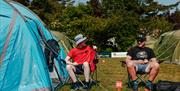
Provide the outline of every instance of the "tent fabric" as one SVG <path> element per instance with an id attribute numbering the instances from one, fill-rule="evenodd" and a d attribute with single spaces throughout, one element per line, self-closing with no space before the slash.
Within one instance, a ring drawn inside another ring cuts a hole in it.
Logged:
<path id="1" fill-rule="evenodd" d="M 44 43 L 43 39 L 47 40 L 55 38 L 48 30 L 44 25 L 43 23 L 34 13 L 24 6 L 16 2 L 7 0 L 0 0 L 0 35 L 1 33 L 0 40 L 0 91 L 49 91 L 53 90 L 52 83 L 51 78 L 50 80 L 49 72 L 44 54 Z M 59 57 L 65 54 L 62 50 L 60 55 L 59 53 Z M 60 67 L 62 67 L 60 62 L 58 61 L 59 68 Z M 61 69 L 59 69 L 59 73 L 61 73 Z M 68 77 L 66 73 L 64 77 Z M 58 74 L 61 75 L 62 77 L 62 74 Z M 64 68 L 64 63 L 63 66 Z"/>
<path id="2" fill-rule="evenodd" d="M 64 60 L 65 60 L 66 56 L 66 54 L 63 47 L 61 45 L 59 55 L 57 59 L 55 61 L 55 63 L 54 63 L 57 68 L 58 71 L 57 72 L 54 73 L 58 74 L 56 73 L 59 72 L 58 73 L 60 77 L 60 84 L 57 85 L 61 87 L 67 82 L 68 82 L 69 78 L 69 75 L 66 69 L 66 64 Z M 57 78 L 59 77 L 54 77 Z"/>
<path id="3" fill-rule="evenodd" d="M 62 47 L 63 45 L 64 50 L 66 54 L 74 47 L 75 47 L 76 44 L 74 43 L 76 42 L 70 39 L 66 36 L 64 35 L 66 34 L 56 31 L 51 31 L 58 40 L 59 43 Z"/>
<path id="4" fill-rule="evenodd" d="M 62 65 L 64 64 L 64 60 L 68 52 L 75 46 L 75 42 L 67 37 L 65 34 L 57 31 L 52 31 L 50 32 L 54 35 L 61 47 L 60 50 L 61 48 L 60 52 L 60 56 L 59 56 L 62 61 L 61 61 L 56 60 L 55 62 L 55 66 L 56 64 L 59 73 L 64 75 L 61 76 L 62 79 L 62 82 L 65 83 L 68 81 L 69 77 L 67 70 L 65 68 L 66 65 Z M 57 76 L 54 78 L 59 78 Z M 58 64 L 60 65 L 57 65 Z"/>
<path id="5" fill-rule="evenodd" d="M 180 30 L 173 30 L 175 31 L 167 32 L 161 35 L 157 42 L 155 43 L 154 50 L 157 56 L 157 57 L 159 60 L 163 60 L 167 63 L 171 63 L 180 64 Z"/>

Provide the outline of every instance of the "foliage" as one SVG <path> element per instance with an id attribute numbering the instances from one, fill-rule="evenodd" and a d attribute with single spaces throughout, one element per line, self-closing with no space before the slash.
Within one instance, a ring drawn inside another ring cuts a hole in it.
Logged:
<path id="1" fill-rule="evenodd" d="M 169 13 L 168 18 L 168 20 L 172 23 L 174 24 L 174 30 L 176 30 L 180 29 L 180 9 L 179 11 L 178 7 L 174 13 L 170 15 Z"/>
<path id="2" fill-rule="evenodd" d="M 145 23 L 143 24 L 147 27 L 146 28 L 145 32 L 151 34 L 153 34 L 151 35 L 155 38 L 157 38 L 162 34 L 168 31 L 173 29 L 173 24 L 167 21 L 165 17 L 155 17 L 151 19 L 152 20 Z M 155 31 L 150 31 L 153 30 Z"/>
<path id="3" fill-rule="evenodd" d="M 163 12 L 163 14 L 166 14 L 168 10 L 178 5 L 176 4 L 165 6 L 159 4 L 153 0 L 129 0 L 128 2 L 125 0 L 101 0 L 101 2 L 98 0 L 91 0 L 86 4 L 80 4 L 74 7 L 73 3 L 66 3 L 72 0 L 63 0 L 63 3 L 59 3 L 58 0 L 34 0 L 28 7 L 34 11 L 35 13 L 39 15 L 42 20 L 46 23 L 51 30 L 55 30 L 57 31 L 64 32 L 72 39 L 76 34 L 81 33 L 88 37 L 88 43 L 97 45 L 99 51 L 104 51 L 108 50 L 117 51 L 126 51 L 128 47 L 132 45 L 135 40 L 136 34 L 142 32 L 148 35 L 152 35 L 157 38 L 161 34 L 165 32 L 173 29 L 173 24 L 167 21 L 166 16 L 159 15 L 159 12 Z M 116 39 L 113 43 L 108 40 L 112 38 Z"/>

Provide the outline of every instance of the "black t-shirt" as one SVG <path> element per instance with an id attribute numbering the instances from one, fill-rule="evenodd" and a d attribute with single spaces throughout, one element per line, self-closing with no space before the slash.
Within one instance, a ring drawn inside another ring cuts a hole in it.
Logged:
<path id="1" fill-rule="evenodd" d="M 127 55 L 131 56 L 132 58 L 132 60 L 141 60 L 139 59 L 143 60 L 146 59 L 150 60 L 150 59 L 155 57 L 155 55 L 152 49 L 147 47 L 142 48 L 137 46 L 132 48 L 128 51 Z"/>

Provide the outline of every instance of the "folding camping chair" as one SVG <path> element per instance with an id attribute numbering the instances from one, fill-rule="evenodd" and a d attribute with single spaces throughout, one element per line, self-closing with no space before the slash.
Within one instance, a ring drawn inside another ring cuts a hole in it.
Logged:
<path id="1" fill-rule="evenodd" d="M 137 71 L 136 75 L 137 73 L 137 79 L 139 86 L 145 86 L 146 83 L 145 82 L 146 76 L 147 78 L 148 73 L 138 73 Z M 128 82 L 127 83 L 129 88 L 133 87 L 132 86 L 132 82 L 130 74 L 128 72 Z"/>
<path id="2" fill-rule="evenodd" d="M 97 64 L 99 60 L 98 59 L 94 59 L 93 61 L 94 63 L 96 68 L 95 71 L 90 73 L 90 85 L 92 86 L 93 85 L 97 86 L 98 85 L 97 74 L 97 65 L 95 64 Z M 80 85 L 85 86 L 83 81 L 82 81 L 80 76 L 85 74 L 83 73 L 85 72 L 79 71 L 79 73 L 75 73 L 76 77 L 76 78 L 80 83 Z M 95 79 L 94 77 L 95 75 Z"/>
<path id="3" fill-rule="evenodd" d="M 136 75 L 137 73 L 137 79 L 139 86 L 143 86 L 144 87 L 146 83 L 145 84 L 145 80 L 147 76 L 149 73 L 141 73 L 137 72 Z M 132 82 L 130 74 L 128 72 L 128 78 L 127 79 L 128 81 L 127 82 L 128 88 L 132 88 Z M 125 67 L 126 63 L 125 61 L 119 61 L 121 62 L 121 66 L 124 67 Z M 158 61 L 159 65 L 160 64 L 164 61 L 160 60 L 162 61 Z"/>
<path id="4" fill-rule="evenodd" d="M 142 86 L 146 85 L 145 84 L 145 79 L 144 81 L 145 77 L 146 79 L 147 73 L 136 73 L 137 75 L 137 80 L 139 83 L 138 84 Z M 128 73 L 127 81 L 128 79 L 127 83 L 129 89 L 130 88 L 132 87 L 132 83 L 130 74 Z M 123 68 L 124 66 L 125 68 L 126 62 L 124 61 L 120 61 Z"/>

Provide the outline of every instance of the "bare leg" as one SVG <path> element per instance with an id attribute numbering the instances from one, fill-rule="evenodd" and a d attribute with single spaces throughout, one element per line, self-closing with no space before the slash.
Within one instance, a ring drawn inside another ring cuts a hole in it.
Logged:
<path id="1" fill-rule="evenodd" d="M 88 62 L 84 62 L 83 64 L 84 70 L 85 81 L 88 82 L 89 82 L 89 77 L 90 79 L 89 75 L 90 77 L 90 70 L 89 63 Z"/>
<path id="2" fill-rule="evenodd" d="M 75 68 L 71 65 L 67 65 L 66 68 L 73 82 L 73 83 L 77 82 L 77 81 L 74 71 Z"/>
<path id="3" fill-rule="evenodd" d="M 159 64 L 156 62 L 150 62 L 150 68 L 149 79 L 150 81 L 154 81 L 154 80 L 156 77 L 159 71 Z"/>
<path id="4" fill-rule="evenodd" d="M 134 66 L 133 62 L 130 61 L 125 64 L 127 64 L 127 68 L 128 72 L 130 75 L 132 80 L 136 80 L 137 79 L 135 66 Z"/>
<path id="5" fill-rule="evenodd" d="M 150 65 L 149 69 L 149 73 L 150 71 L 149 76 L 149 81 L 152 81 L 153 82 L 157 75 L 159 71 L 159 64 L 156 62 L 150 62 L 149 67 Z M 152 91 L 150 90 L 146 88 L 145 87 L 145 91 Z"/>

